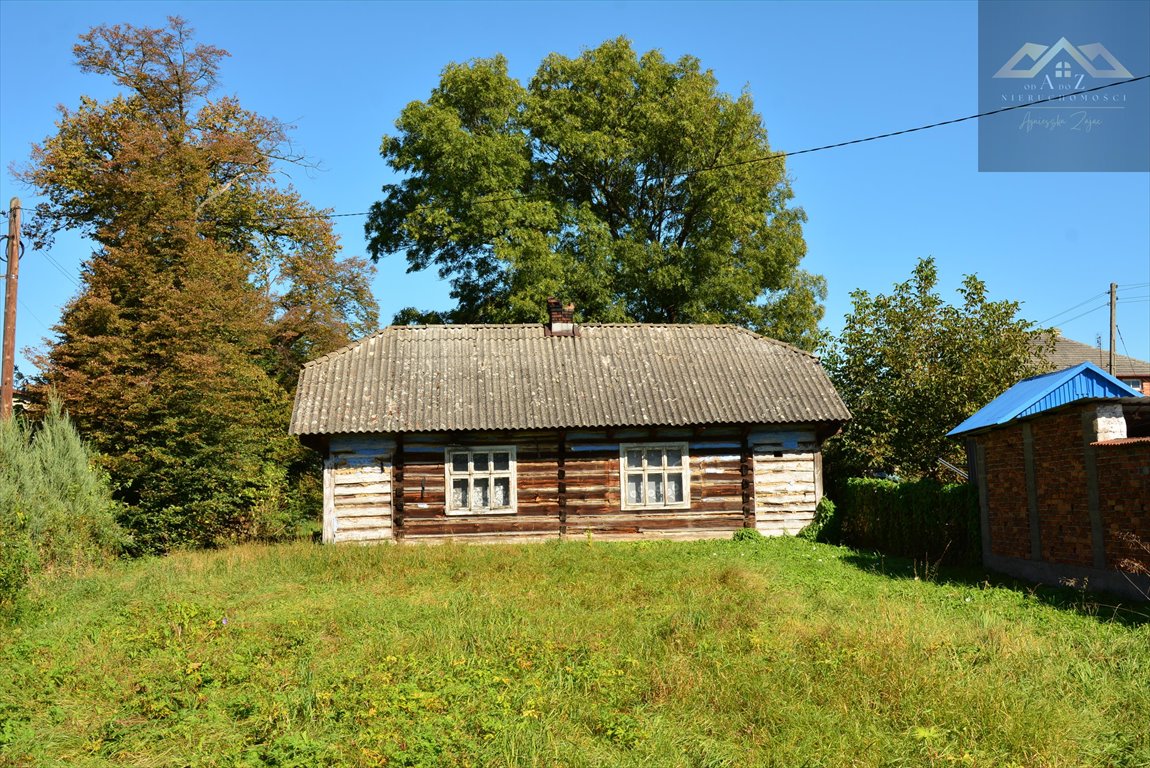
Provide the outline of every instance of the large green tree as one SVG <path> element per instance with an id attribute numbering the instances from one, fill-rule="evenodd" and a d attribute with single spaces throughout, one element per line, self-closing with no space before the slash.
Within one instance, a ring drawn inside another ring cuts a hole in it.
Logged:
<path id="1" fill-rule="evenodd" d="M 54 387 L 80 428 L 104 455 L 119 497 L 131 507 L 127 518 L 140 548 L 155 551 L 272 533 L 289 499 L 287 489 L 307 459 L 285 433 L 297 368 L 308 357 L 323 353 L 376 326 L 376 306 L 367 285 L 371 269 L 364 259 L 340 259 L 329 220 L 278 179 L 283 166 L 304 161 L 291 150 L 287 125 L 243 109 L 235 98 L 214 96 L 222 50 L 193 42 L 190 28 L 174 17 L 164 29 L 99 26 L 81 37 L 73 52 L 82 70 L 114 79 L 121 94 L 103 103 L 86 97 L 74 111 L 62 107 L 57 132 L 33 148 L 31 162 L 17 174 L 45 198 L 36 208 L 31 230 L 38 245 L 50 244 L 53 234 L 69 228 L 88 236 L 98 246 L 83 268 L 81 292 L 65 308 L 56 339 L 40 362 L 46 382 Z"/>
<path id="2" fill-rule="evenodd" d="M 541 319 L 548 295 L 574 301 L 583 320 L 614 321 L 736 323 L 810 348 L 815 342 L 825 294 L 824 280 L 799 268 L 806 249 L 802 233 L 804 210 L 791 204 L 793 195 L 782 158 L 772 159 L 766 131 L 748 93 L 733 98 L 721 92 L 713 74 L 690 56 L 671 63 L 655 50 L 639 56 L 622 37 L 573 58 L 550 54 L 526 87 L 510 76 L 503 56 L 447 66 L 429 99 L 408 104 L 397 121 L 397 134 L 383 138 L 382 155 L 404 180 L 384 187 L 384 198 L 373 206 L 366 226 L 373 258 L 404 252 L 411 270 L 434 268 L 451 283 L 456 308 L 443 314 L 406 309 L 396 319 L 459 322 L 521 322 Z"/>
<path id="3" fill-rule="evenodd" d="M 986 285 L 974 275 L 965 276 L 959 289 L 960 305 L 946 303 L 936 290 L 939 275 L 933 258 L 918 260 L 910 280 L 895 285 L 892 293 L 873 295 L 860 289 L 852 293 L 853 306 L 841 335 L 827 345 L 822 362 L 853 415 L 843 432 L 828 443 L 827 450 L 836 477 L 885 473 L 906 477 L 949 476 L 938 461 L 941 457 L 960 467 L 966 465 L 962 446 L 945 434 L 1021 378 L 1042 372 L 1043 356 L 1035 354 L 1036 346 L 1052 343 L 1052 333 L 1020 317 L 1017 301 L 988 301 Z"/>

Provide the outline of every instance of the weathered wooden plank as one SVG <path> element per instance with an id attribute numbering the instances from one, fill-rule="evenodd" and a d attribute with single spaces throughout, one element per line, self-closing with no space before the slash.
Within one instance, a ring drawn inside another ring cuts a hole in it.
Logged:
<path id="1" fill-rule="evenodd" d="M 393 541 L 392 529 L 371 528 L 373 529 L 337 530 L 334 535 L 334 543 L 350 542 Z"/>
<path id="2" fill-rule="evenodd" d="M 377 481 L 381 478 L 389 477 L 390 464 L 387 469 L 381 468 L 378 464 L 373 466 L 353 467 L 342 467 L 338 466 L 333 469 L 333 475 L 338 478 L 340 482 L 368 482 Z"/>
<path id="3" fill-rule="evenodd" d="M 457 518 L 413 519 L 405 520 L 404 535 L 410 537 L 430 535 L 468 535 L 479 534 L 490 535 L 499 534 L 559 532 L 559 519 L 555 516 L 525 519 L 514 516 L 508 516 L 498 520 L 488 519 Z"/>
<path id="4" fill-rule="evenodd" d="M 349 516 L 341 514 L 337 521 L 337 532 L 353 530 L 378 529 L 390 529 L 393 527 L 390 514 L 385 515 L 363 516 Z"/>
<path id="5" fill-rule="evenodd" d="M 687 516 L 670 516 L 662 518 L 647 516 L 607 515 L 569 515 L 567 524 L 570 531 L 573 526 L 593 529 L 638 530 L 652 529 L 669 530 L 684 528 L 729 527 L 742 527 L 742 514 L 740 509 L 720 513 L 716 512 Z"/>
<path id="6" fill-rule="evenodd" d="M 325 543 L 335 543 L 335 508 L 333 491 L 334 485 L 334 480 L 332 472 L 334 461 L 329 457 L 324 460 L 323 479 L 322 525 L 321 540 Z"/>
<path id="7" fill-rule="evenodd" d="M 695 529 L 688 531 L 647 530 L 639 532 L 607 532 L 591 531 L 592 540 L 605 542 L 651 540 L 670 541 L 691 541 L 715 539 L 729 539 L 733 534 L 733 529 L 722 528 L 713 530 L 703 529 Z M 565 538 L 577 539 L 586 537 L 587 531 L 569 531 Z"/>
<path id="8" fill-rule="evenodd" d="M 364 505 L 362 506 L 340 507 L 337 513 L 337 520 L 346 520 L 352 517 L 391 517 L 392 512 L 391 505 Z"/>
<path id="9" fill-rule="evenodd" d="M 553 541 L 562 537 L 557 529 L 553 532 L 542 533 L 530 532 L 510 532 L 495 534 L 405 534 L 404 541 L 410 543 L 427 546 L 451 543 L 485 545 L 510 544 Z"/>
<path id="10" fill-rule="evenodd" d="M 391 483 L 363 483 L 349 484 L 341 483 L 337 481 L 333 489 L 333 494 L 338 503 L 340 498 L 345 497 L 380 495 L 391 495 Z"/>
<path id="11" fill-rule="evenodd" d="M 757 522 L 756 528 L 761 534 L 769 536 L 796 535 L 805 527 L 810 523 L 812 518 L 805 519 L 796 517 L 782 522 L 775 521 Z"/>

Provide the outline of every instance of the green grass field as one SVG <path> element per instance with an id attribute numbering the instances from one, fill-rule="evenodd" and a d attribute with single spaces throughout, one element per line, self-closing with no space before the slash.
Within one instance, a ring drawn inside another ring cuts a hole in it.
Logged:
<path id="1" fill-rule="evenodd" d="M 248 546 L 132 562 L 80 577 L 41 578 L 0 633 L 0 765 L 675 766 L 1149 766 L 1150 760 L 1150 624 L 1143 614 L 1094 605 L 1070 593 L 1040 592 L 943 574 L 932 580 L 914 580 L 912 567 L 792 538 L 742 542 L 403 547 Z"/>

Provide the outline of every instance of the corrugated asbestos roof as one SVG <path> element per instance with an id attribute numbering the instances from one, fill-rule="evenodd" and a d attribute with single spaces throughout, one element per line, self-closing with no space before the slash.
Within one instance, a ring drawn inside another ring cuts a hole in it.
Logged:
<path id="1" fill-rule="evenodd" d="M 1058 337 L 1055 341 L 1054 346 L 1047 356 L 1050 367 L 1055 370 L 1060 370 L 1088 361 L 1104 369 L 1108 366 L 1108 352 L 1086 344 L 1063 337 Z M 1150 376 L 1150 363 L 1139 359 L 1116 353 L 1114 375 L 1118 377 L 1137 376 Z"/>
<path id="2" fill-rule="evenodd" d="M 532 429 L 628 426 L 677 426 L 714 423 L 758 423 L 843 422 L 850 414 L 813 355 L 730 325 L 603 324 L 578 326 L 578 336 L 547 336 L 545 325 L 393 326 L 303 366 L 289 430 L 296 435 L 372 432 Z"/>
<path id="3" fill-rule="evenodd" d="M 1140 393 L 1132 389 L 1090 362 L 1084 362 L 1070 368 L 1025 379 L 1015 384 L 948 433 L 950 437 L 1003 424 L 1011 420 L 1054 408 L 1077 400 L 1103 398 L 1138 397 Z"/>

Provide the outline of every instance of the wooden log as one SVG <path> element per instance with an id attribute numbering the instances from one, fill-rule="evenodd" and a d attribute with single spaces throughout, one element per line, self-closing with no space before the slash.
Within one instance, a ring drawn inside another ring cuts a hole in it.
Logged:
<path id="1" fill-rule="evenodd" d="M 340 515 L 336 524 L 336 528 L 337 532 L 356 530 L 365 530 L 370 529 L 389 530 L 393 527 L 390 514 L 382 515 L 377 515 L 370 516 L 352 516 Z"/>
<path id="2" fill-rule="evenodd" d="M 373 528 L 371 529 L 341 530 L 337 530 L 334 535 L 334 543 L 350 542 L 393 541 L 392 528 Z"/>

